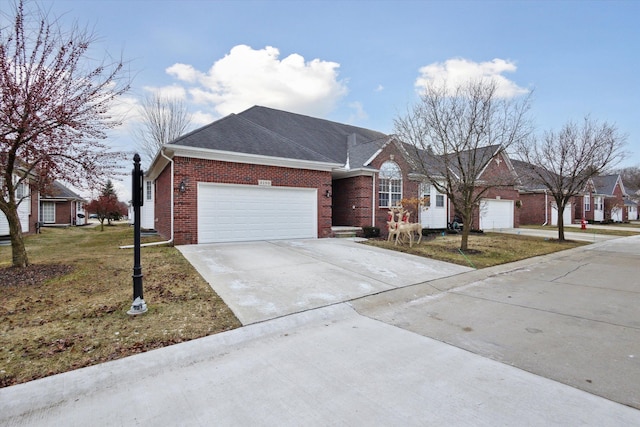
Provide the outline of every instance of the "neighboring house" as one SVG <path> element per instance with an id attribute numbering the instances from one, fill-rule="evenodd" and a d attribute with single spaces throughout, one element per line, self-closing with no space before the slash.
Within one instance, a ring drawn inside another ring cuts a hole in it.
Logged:
<path id="1" fill-rule="evenodd" d="M 625 206 L 627 206 L 628 219 L 631 221 L 640 219 L 640 213 L 638 207 L 640 204 L 640 190 L 634 186 L 625 184 L 625 190 L 627 196 L 625 200 Z"/>
<path id="2" fill-rule="evenodd" d="M 145 179 L 143 183 L 143 205 L 140 211 L 141 223 L 140 225 L 142 230 L 155 230 L 155 184 L 153 180 Z M 130 224 L 133 224 L 135 220 L 134 209 L 131 201 L 128 205 L 128 219 Z"/>
<path id="3" fill-rule="evenodd" d="M 627 215 L 627 217 L 629 221 L 633 221 L 638 220 L 638 203 L 630 199 L 625 199 L 624 203 Z"/>
<path id="4" fill-rule="evenodd" d="M 86 200 L 57 181 L 54 181 L 50 189 L 45 193 L 41 194 L 40 201 L 39 220 L 43 226 L 57 226 L 62 225 L 66 226 L 75 225 L 82 225 L 86 224 L 87 217 L 86 206 Z"/>
<path id="5" fill-rule="evenodd" d="M 549 225 L 556 226 L 558 222 L 559 211 L 555 200 L 547 188 L 527 171 L 533 166 L 518 160 L 511 160 L 518 175 L 520 184 L 519 189 L 521 203 L 519 209 L 520 225 Z M 567 225 L 572 223 L 575 216 L 576 204 L 576 199 L 572 197 L 572 200 L 567 203 L 563 212 L 563 224 Z M 545 171 L 537 171 L 541 173 L 549 174 L 551 172 Z"/>
<path id="6" fill-rule="evenodd" d="M 16 190 L 16 197 L 23 200 L 18 207 L 18 213 L 23 234 L 35 233 L 38 214 L 38 192 L 35 187 L 24 181 Z M 10 233 L 9 226 L 7 219 L 3 212 L 0 211 L 0 236 L 9 236 Z"/>
<path id="7" fill-rule="evenodd" d="M 584 218 L 589 221 L 596 222 L 610 221 L 617 222 L 624 222 L 628 221 L 628 212 L 625 208 L 625 190 L 620 175 L 615 174 L 611 175 L 598 176 L 591 179 L 587 185 L 583 194 L 578 201 L 580 209 L 576 213 L 576 219 Z"/>
<path id="8" fill-rule="evenodd" d="M 427 228 L 444 228 L 453 215 L 448 199 L 421 179 L 412 168 L 404 145 L 391 136 L 371 130 L 263 107 L 256 106 L 238 114 L 233 114 L 187 134 L 164 146 L 145 173 L 155 200 L 153 213 L 155 229 L 163 236 L 177 244 L 187 244 L 296 238 L 328 237 L 333 235 L 332 226 L 377 226 L 385 233 L 389 207 L 404 198 L 416 198 L 429 195 L 430 206 L 412 214 L 411 221 L 419 221 Z M 518 222 L 514 206 L 519 194 L 514 187 L 505 186 L 488 193 L 475 223 L 487 228 L 517 226 Z M 497 168 L 509 168 L 505 154 L 499 154 L 484 172 L 488 176 Z M 150 221 L 148 214 L 142 213 L 142 221 Z"/>

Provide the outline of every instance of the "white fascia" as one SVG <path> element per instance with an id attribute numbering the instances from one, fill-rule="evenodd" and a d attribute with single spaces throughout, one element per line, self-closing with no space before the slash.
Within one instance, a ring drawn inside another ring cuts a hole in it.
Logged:
<path id="1" fill-rule="evenodd" d="M 302 169 L 326 171 L 331 171 L 344 165 L 338 163 L 311 161 L 277 157 L 250 154 L 194 147 L 166 144 L 165 148 L 172 156 L 187 157 L 236 163 L 240 163 L 261 165 Z"/>

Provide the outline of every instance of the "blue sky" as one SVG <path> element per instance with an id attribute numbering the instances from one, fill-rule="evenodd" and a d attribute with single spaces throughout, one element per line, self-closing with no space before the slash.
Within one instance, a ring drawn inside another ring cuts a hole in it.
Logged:
<path id="1" fill-rule="evenodd" d="M 441 77 L 491 75 L 501 77 L 506 89 L 518 93 L 534 89 L 532 116 L 539 130 L 556 129 L 569 120 L 581 120 L 585 115 L 615 123 L 628 138 L 629 155 L 620 166 L 640 166 L 640 85 L 637 80 L 640 67 L 640 1 L 257 1 L 43 0 L 42 5 L 56 15 L 64 14 L 63 23 L 74 19 L 93 28 L 100 39 L 96 47 L 128 61 L 133 76 L 133 88 L 124 101 L 130 112 L 126 124 L 114 138 L 114 144 L 135 149 L 129 130 L 135 125 L 135 106 L 141 96 L 153 91 L 166 91 L 185 98 L 198 126 L 258 104 L 370 128 L 387 133 L 393 132 L 393 119 L 417 100 L 417 83 L 422 76 Z"/>

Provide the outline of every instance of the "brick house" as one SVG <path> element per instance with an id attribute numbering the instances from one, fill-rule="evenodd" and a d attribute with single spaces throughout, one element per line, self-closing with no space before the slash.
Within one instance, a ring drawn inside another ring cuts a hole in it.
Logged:
<path id="1" fill-rule="evenodd" d="M 576 219 L 583 218 L 591 222 L 628 222 L 628 209 L 625 208 L 626 192 L 620 175 L 616 174 L 610 175 L 598 176 L 591 179 L 587 185 L 583 194 L 578 199 L 578 209 L 576 212 Z"/>
<path id="2" fill-rule="evenodd" d="M 147 192 L 153 195 L 153 222 L 158 233 L 177 245 L 203 243 L 298 238 L 331 237 L 338 226 L 376 226 L 385 232 L 389 207 L 404 198 L 417 198 L 428 194 L 431 204 L 427 210 L 417 207 L 411 217 L 412 222 L 420 221 L 425 228 L 445 228 L 453 213 L 446 196 L 436 193 L 411 167 L 405 145 L 391 136 L 371 130 L 259 106 L 255 106 L 241 113 L 228 116 L 180 137 L 162 148 L 146 172 Z M 478 223 L 495 224 L 494 214 L 499 215 L 501 224 L 512 228 L 519 223 L 513 207 L 519 194 L 513 185 L 495 189 L 487 195 L 486 202 L 489 207 L 478 213 Z M 508 168 L 508 159 L 501 152 L 484 172 L 489 176 L 497 168 Z M 142 212 L 142 221 L 149 221 Z"/>
<path id="3" fill-rule="evenodd" d="M 61 225 L 66 226 L 84 225 L 86 222 L 86 217 L 87 213 L 85 208 L 87 201 L 79 195 L 55 180 L 49 189 L 41 194 L 39 201 L 39 213 L 38 217 L 41 224 L 47 226 Z"/>
<path id="4" fill-rule="evenodd" d="M 554 226 L 558 224 L 558 218 L 559 214 L 556 202 L 545 186 L 536 179 L 532 177 L 528 171 L 532 166 L 518 160 L 512 161 L 520 182 L 519 190 L 521 203 L 519 209 L 520 225 L 549 225 Z M 576 198 L 572 198 L 567 204 L 563 213 L 563 224 L 567 225 L 572 223 L 577 214 L 576 211 L 578 203 Z M 550 173 L 546 171 L 541 171 L 544 173 Z"/>

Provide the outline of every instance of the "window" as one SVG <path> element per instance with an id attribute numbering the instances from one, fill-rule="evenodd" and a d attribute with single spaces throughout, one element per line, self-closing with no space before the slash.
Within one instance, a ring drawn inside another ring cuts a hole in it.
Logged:
<path id="1" fill-rule="evenodd" d="M 41 222 L 48 223 L 55 223 L 55 203 L 51 202 L 42 202 L 41 217 Z"/>
<path id="2" fill-rule="evenodd" d="M 146 181 L 146 200 L 152 200 L 152 182 L 150 181 Z"/>
<path id="3" fill-rule="evenodd" d="M 401 171 L 397 164 L 393 162 L 387 161 L 381 166 L 379 176 L 379 207 L 390 207 L 394 206 L 400 202 L 402 198 L 402 176 Z"/>
<path id="4" fill-rule="evenodd" d="M 436 197 L 436 207 L 440 207 L 440 208 L 444 207 L 444 195 L 440 194 L 437 194 Z"/>
<path id="5" fill-rule="evenodd" d="M 587 212 L 591 210 L 591 206 L 590 195 L 588 194 L 587 193 L 584 197 L 584 211 Z"/>
<path id="6" fill-rule="evenodd" d="M 594 197 L 594 209 L 600 211 L 604 210 L 603 209 L 603 198 L 598 196 L 596 197 Z"/>
<path id="7" fill-rule="evenodd" d="M 16 188 L 16 198 L 20 200 L 21 199 L 28 196 L 28 189 L 27 185 L 23 182 L 21 182 Z"/>

